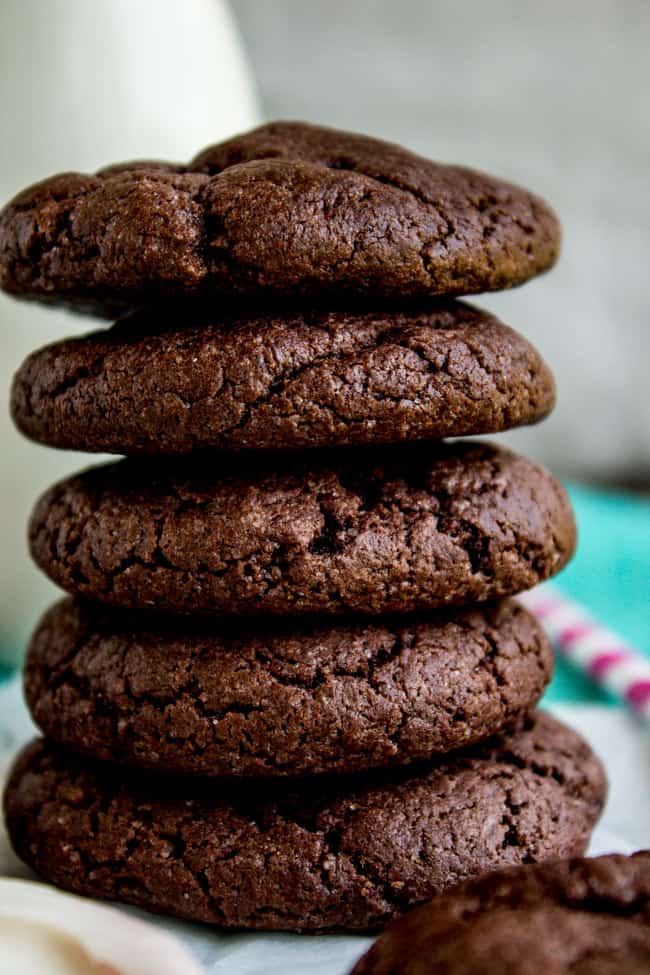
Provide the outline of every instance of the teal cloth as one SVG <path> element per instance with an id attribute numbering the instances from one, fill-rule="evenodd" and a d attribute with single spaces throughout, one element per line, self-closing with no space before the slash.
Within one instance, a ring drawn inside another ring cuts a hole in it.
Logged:
<path id="1" fill-rule="evenodd" d="M 636 649 L 650 658 L 650 500 L 622 492 L 612 493 L 577 485 L 569 485 L 568 489 L 576 514 L 579 533 L 578 549 L 575 558 L 554 582 L 562 592 L 579 602 L 600 622 L 616 631 Z M 611 698 L 592 684 L 567 662 L 558 659 L 555 675 L 545 700 L 602 703 L 614 703 Z"/>
<path id="2" fill-rule="evenodd" d="M 579 602 L 600 621 L 618 632 L 636 648 L 650 657 L 650 501 L 631 494 L 606 492 L 578 485 L 569 485 L 569 491 L 576 513 L 579 529 L 579 542 L 576 557 L 554 582 L 562 591 Z M 602 703 L 611 699 L 565 662 L 559 659 L 556 672 L 545 700 Z M 11 672 L 0 665 L 0 683 Z"/>

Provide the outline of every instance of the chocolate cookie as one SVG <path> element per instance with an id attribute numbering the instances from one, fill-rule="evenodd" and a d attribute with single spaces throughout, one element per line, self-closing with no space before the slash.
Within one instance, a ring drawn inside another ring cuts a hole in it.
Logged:
<path id="1" fill-rule="evenodd" d="M 72 593 L 127 608 L 152 608 L 183 613 L 298 615 L 308 613 L 395 613 L 482 600 L 523 591 L 558 571 L 573 553 L 575 529 L 569 502 L 560 485 L 543 469 L 508 451 L 485 444 L 458 442 L 336 452 L 311 458 L 279 454 L 236 458 L 201 456 L 170 464 L 125 460 L 91 469 L 51 487 L 36 505 L 30 525 L 31 552 L 38 565 L 57 583 Z"/>
<path id="2" fill-rule="evenodd" d="M 18 855 L 46 879 L 66 889 L 229 928 L 305 930 L 333 929 L 372 929 L 459 881 L 497 867 L 582 853 L 602 806 L 605 790 L 602 768 L 585 743 L 573 732 L 549 716 L 538 715 L 524 730 L 416 771 L 402 770 L 364 777 L 302 780 L 297 784 L 170 778 L 140 772 L 130 775 L 78 759 L 41 740 L 30 745 L 19 758 L 6 787 L 5 810 L 9 834 Z"/>
<path id="3" fill-rule="evenodd" d="M 205 150 L 188 165 L 148 162 L 117 165 L 93 175 L 66 172 L 22 191 L 0 214 L 0 284 L 8 293 L 82 306 L 110 316 L 116 308 L 137 307 L 161 295 L 268 292 L 313 295 L 344 292 L 400 296 L 461 295 L 516 286 L 552 265 L 558 252 L 560 232 L 556 217 L 544 202 L 522 189 L 470 169 L 433 163 L 394 145 L 363 136 L 298 123 L 276 122 Z"/>
<path id="4" fill-rule="evenodd" d="M 175 772 L 208 775 L 281 775 L 352 771 L 408 763 L 477 742 L 517 722 L 539 699 L 552 674 L 552 647 L 535 618 L 514 602 L 429 614 L 331 625 L 283 623 L 226 627 L 117 611 L 67 599 L 50 608 L 33 636 L 25 667 L 25 693 L 33 717 L 47 736 L 97 759 Z"/>
<path id="5" fill-rule="evenodd" d="M 552 975 L 646 975 L 650 970 L 650 850 L 628 857 L 616 855 L 525 866 L 497 872 L 464 884 L 415 911 L 392 925 L 354 967 L 353 975 L 495 975 L 520 975 L 542 972 Z"/>
<path id="6" fill-rule="evenodd" d="M 527 341 L 490 315 L 456 302 L 390 310 L 386 308 L 239 313 L 194 310 L 156 311 L 131 316 L 110 330 L 54 344 L 30 355 L 16 376 L 13 389 L 13 416 L 19 428 L 33 439 L 58 447 L 128 454 L 151 453 L 182 454 L 201 448 L 285 448 L 392 442 L 489 433 L 540 420 L 554 405 L 554 383 L 548 367 Z"/>

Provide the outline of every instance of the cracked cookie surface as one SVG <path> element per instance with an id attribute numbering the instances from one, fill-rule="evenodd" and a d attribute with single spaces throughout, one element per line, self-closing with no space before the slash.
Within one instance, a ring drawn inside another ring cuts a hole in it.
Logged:
<path id="1" fill-rule="evenodd" d="M 155 310 L 130 316 L 109 330 L 53 344 L 31 354 L 15 376 L 12 399 L 13 417 L 21 431 L 36 440 L 56 447 L 123 454 L 183 454 L 202 448 L 285 448 L 392 442 L 491 433 L 543 419 L 554 405 L 554 383 L 547 365 L 524 338 L 488 314 L 457 302 L 429 303 L 392 309 L 386 306 L 325 310 L 301 308 L 243 312 L 196 309 Z"/>
<path id="2" fill-rule="evenodd" d="M 629 857 L 615 854 L 592 859 L 576 859 L 512 868 L 467 883 L 420 908 L 390 927 L 356 965 L 351 975 L 423 975 L 432 971 L 440 975 L 492 975 L 496 972 L 514 975 L 541 972 L 551 975 L 641 975 L 650 971 L 650 851 L 641 851 Z"/>
<path id="3" fill-rule="evenodd" d="M 66 591 L 113 605 L 192 614 L 243 614 L 291 616 L 306 614 L 397 613 L 486 600 L 525 590 L 557 572 L 570 559 L 575 543 L 575 526 L 566 493 L 545 470 L 515 454 L 484 443 L 458 442 L 333 451 L 310 455 L 199 456 L 168 463 L 132 459 L 97 467 L 55 485 L 37 502 L 30 524 L 31 552 L 38 565 Z"/>
<path id="4" fill-rule="evenodd" d="M 434 163 L 395 145 L 363 136 L 300 123 L 274 122 L 205 150 L 188 165 L 148 162 L 115 165 L 94 175 L 66 172 L 24 190 L 0 212 L 0 285 L 10 293 L 52 302 L 63 302 L 110 316 L 118 309 L 138 307 L 164 295 L 267 292 L 312 295 L 344 292 L 404 297 L 471 294 L 513 286 L 550 267 L 558 254 L 560 232 L 556 216 L 543 201 L 523 189 L 466 168 Z"/>
<path id="5" fill-rule="evenodd" d="M 128 774 L 76 758 L 41 740 L 30 745 L 18 759 L 6 787 L 4 803 L 9 834 L 17 854 L 46 879 L 64 888 L 227 928 L 305 930 L 374 929 L 457 882 L 498 867 L 583 853 L 602 806 L 606 787 L 601 766 L 581 737 L 548 715 L 538 714 L 517 732 L 419 769 L 353 777 L 246 783 L 190 778 L 176 779 L 140 772 Z"/>
<path id="6" fill-rule="evenodd" d="M 352 771 L 409 763 L 474 743 L 517 723 L 536 704 L 551 676 L 553 656 L 549 641 L 534 618 L 512 600 L 475 608 L 369 621 L 295 624 L 264 621 L 256 626 L 197 624 L 190 620 L 130 613 L 66 599 L 50 609 L 33 635 L 25 666 L 25 694 L 34 720 L 48 737 L 96 759 L 171 772 L 207 775 L 289 775 Z"/>

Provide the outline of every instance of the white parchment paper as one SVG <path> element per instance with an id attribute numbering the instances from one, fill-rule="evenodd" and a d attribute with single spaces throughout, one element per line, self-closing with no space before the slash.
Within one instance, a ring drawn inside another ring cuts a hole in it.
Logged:
<path id="1" fill-rule="evenodd" d="M 628 852 L 641 847 L 650 847 L 650 732 L 622 710 L 589 706 L 553 706 L 553 713 L 585 735 L 605 763 L 610 781 L 610 795 L 604 816 L 594 835 L 590 852 L 596 854 L 615 851 Z M 210 975 L 345 975 L 372 940 L 368 937 L 329 935 L 321 936 L 270 934 L 220 934 L 202 926 L 162 920 L 137 912 L 178 935 L 191 947 Z M 0 689 L 0 779 L 17 749 L 36 733 L 22 702 L 18 681 L 14 680 Z M 0 875 L 30 876 L 29 871 L 14 857 L 0 826 Z"/>

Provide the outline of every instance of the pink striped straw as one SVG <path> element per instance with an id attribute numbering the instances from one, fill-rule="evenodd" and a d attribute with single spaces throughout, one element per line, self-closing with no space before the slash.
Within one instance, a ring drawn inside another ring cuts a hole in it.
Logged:
<path id="1" fill-rule="evenodd" d="M 554 643 L 559 654 L 592 681 L 610 693 L 644 719 L 650 721 L 650 662 L 615 633 L 599 624 L 578 604 L 547 584 L 519 596 L 520 601 L 541 621 Z"/>

